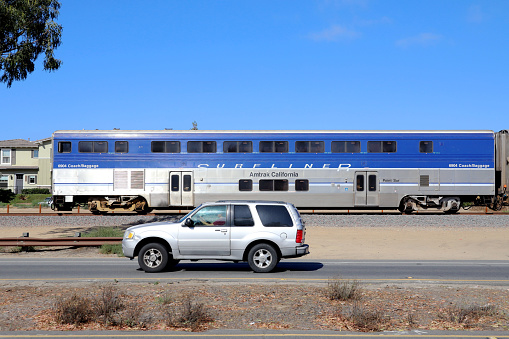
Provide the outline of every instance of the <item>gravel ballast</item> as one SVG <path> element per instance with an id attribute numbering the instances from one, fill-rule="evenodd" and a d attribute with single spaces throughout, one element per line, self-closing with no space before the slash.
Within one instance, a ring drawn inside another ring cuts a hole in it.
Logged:
<path id="1" fill-rule="evenodd" d="M 394 215 L 360 215 L 303 214 L 302 217 L 307 226 L 342 227 L 453 227 L 509 227 L 509 215 Z M 62 216 L 0 216 L 0 226 L 14 227 L 19 226 L 31 227 L 38 226 L 127 226 L 160 221 L 177 221 L 183 215 L 173 215 L 165 216 L 161 215 L 151 216 L 129 215 L 84 216 L 72 215 Z"/>

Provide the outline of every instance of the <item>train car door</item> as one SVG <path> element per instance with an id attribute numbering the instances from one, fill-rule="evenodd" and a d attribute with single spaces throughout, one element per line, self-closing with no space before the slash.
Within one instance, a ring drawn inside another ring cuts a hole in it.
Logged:
<path id="1" fill-rule="evenodd" d="M 193 173 L 185 171 L 171 171 L 170 174 L 170 206 L 193 206 L 194 203 L 193 198 L 194 185 L 193 178 Z"/>
<path id="2" fill-rule="evenodd" d="M 355 192 L 355 206 L 379 206 L 379 191 L 378 172 L 362 172 L 355 172 L 355 180 L 354 184 Z"/>

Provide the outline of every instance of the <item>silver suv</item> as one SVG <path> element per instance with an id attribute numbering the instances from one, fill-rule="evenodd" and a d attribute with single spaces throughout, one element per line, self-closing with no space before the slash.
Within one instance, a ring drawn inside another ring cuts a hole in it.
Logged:
<path id="1" fill-rule="evenodd" d="M 132 259 L 137 256 L 140 267 L 146 272 L 157 272 L 173 267 L 181 260 L 230 260 L 235 262 L 246 261 L 254 272 L 271 272 L 281 259 L 299 257 L 309 253 L 309 246 L 304 244 L 305 228 L 299 213 L 292 204 L 283 202 L 255 201 L 219 201 L 212 203 L 204 203 L 188 214 L 177 223 L 159 222 L 139 225 L 128 228 L 125 232 L 122 245 L 124 255 Z"/>

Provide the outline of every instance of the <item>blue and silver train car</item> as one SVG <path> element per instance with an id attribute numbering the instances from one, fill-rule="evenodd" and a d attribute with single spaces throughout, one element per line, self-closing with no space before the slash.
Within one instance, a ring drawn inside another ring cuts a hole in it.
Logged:
<path id="1" fill-rule="evenodd" d="M 291 202 L 300 208 L 331 209 L 349 208 L 396 209 L 409 212 L 421 208 L 433 208 L 449 212 L 457 212 L 462 202 L 480 198 L 492 201 L 502 190 L 507 164 L 503 162 L 503 175 L 496 170 L 496 133 L 489 131 L 180 131 L 166 130 L 156 131 L 84 130 L 80 131 L 56 131 L 53 135 L 53 193 L 56 210 L 68 210 L 77 204 L 87 204 L 92 212 L 101 213 L 116 210 L 146 212 L 151 209 L 180 209 L 195 206 L 203 202 L 223 199 L 280 200 Z M 506 132 L 502 141 L 507 144 Z M 501 152 L 507 157 L 505 148 Z"/>

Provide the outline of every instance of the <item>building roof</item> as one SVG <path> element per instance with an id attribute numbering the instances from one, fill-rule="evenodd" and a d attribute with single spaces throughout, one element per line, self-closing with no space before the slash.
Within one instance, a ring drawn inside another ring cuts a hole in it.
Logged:
<path id="1" fill-rule="evenodd" d="M 13 139 L 11 140 L 4 140 L 0 141 L 0 148 L 38 148 L 38 145 L 34 142 L 28 140 L 20 139 Z"/>

